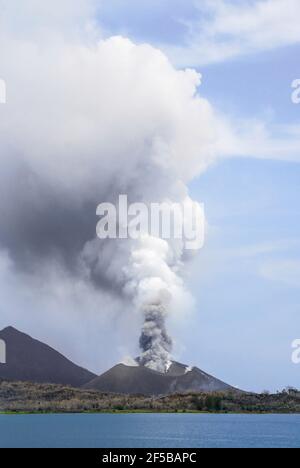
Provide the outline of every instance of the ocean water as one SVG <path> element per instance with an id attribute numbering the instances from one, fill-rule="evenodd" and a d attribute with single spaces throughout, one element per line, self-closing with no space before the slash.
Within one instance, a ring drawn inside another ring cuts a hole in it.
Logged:
<path id="1" fill-rule="evenodd" d="M 16 447 L 45 448 L 130 448 L 205 448 L 253 447 L 265 448 L 278 447 L 289 448 L 300 447 L 300 415 L 238 415 L 176 414 L 77 414 L 71 415 L 0 415 L 0 448 Z"/>

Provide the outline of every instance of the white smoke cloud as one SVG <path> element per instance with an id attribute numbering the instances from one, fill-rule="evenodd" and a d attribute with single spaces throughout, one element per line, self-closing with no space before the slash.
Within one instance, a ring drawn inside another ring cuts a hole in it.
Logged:
<path id="1" fill-rule="evenodd" d="M 121 364 L 122 364 L 129 367 L 138 367 L 139 363 L 138 365 L 137 361 L 130 356 L 126 356 L 122 359 Z"/>
<path id="2" fill-rule="evenodd" d="M 115 202 L 120 193 L 127 193 L 131 201 L 158 202 L 166 200 L 183 203 L 188 194 L 186 182 L 207 168 L 215 160 L 214 141 L 215 116 L 210 104 L 197 93 L 201 77 L 193 70 L 177 71 L 160 51 L 148 45 L 137 45 L 120 36 L 98 41 L 86 26 L 89 22 L 85 2 L 77 2 L 73 14 L 78 20 L 83 10 L 82 41 L 79 36 L 56 34 L 54 42 L 50 40 L 54 31 L 61 31 L 61 18 L 54 10 L 38 31 L 31 25 L 16 31 L 14 17 L 16 5 L 4 1 L 6 8 L 6 25 L 0 33 L 1 71 L 8 85 L 8 104 L 1 111 L 0 136 L 2 169 L 0 175 L 0 215 L 6 222 L 0 229 L 0 246 L 8 252 L 16 280 L 33 287 L 34 295 L 43 296 L 40 280 L 48 281 L 54 263 L 59 274 L 50 276 L 53 295 L 57 301 L 64 290 L 71 285 L 72 295 L 81 297 L 82 308 L 92 309 L 89 297 L 111 296 L 114 312 L 118 307 L 127 310 L 129 301 L 144 313 L 143 337 L 157 334 L 151 345 L 142 346 L 147 365 L 162 371 L 170 358 L 171 344 L 165 329 L 165 321 L 177 304 L 191 302 L 181 276 L 185 246 L 147 237 L 138 242 L 121 241 L 101 242 L 95 238 L 96 220 L 95 213 L 98 202 Z M 40 2 L 23 0 L 20 8 L 26 7 L 31 20 L 40 10 Z M 69 11 L 70 5 L 66 0 L 62 11 Z M 27 304 L 35 308 L 33 299 Z"/>

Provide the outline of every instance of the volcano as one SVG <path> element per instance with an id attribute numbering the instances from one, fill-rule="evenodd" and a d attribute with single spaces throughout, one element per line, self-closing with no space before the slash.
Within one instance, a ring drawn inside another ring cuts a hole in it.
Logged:
<path id="1" fill-rule="evenodd" d="M 131 366 L 119 364 L 95 379 L 85 385 L 83 388 L 97 390 L 103 392 L 121 394 L 139 394 L 155 396 L 164 395 L 175 393 L 202 392 L 208 393 L 219 391 L 225 392 L 228 391 L 237 391 L 237 389 L 215 378 L 196 367 L 190 367 L 180 363 L 173 361 L 166 373 L 161 373 L 140 365 L 136 360 L 136 366 Z"/>
<path id="2" fill-rule="evenodd" d="M 0 379 L 10 381 L 26 381 L 36 383 L 50 383 L 68 385 L 75 387 L 79 387 L 97 376 L 89 371 L 78 366 L 69 360 L 49 346 L 36 340 L 12 327 L 8 327 L 0 332 L 0 340 L 4 340 L 6 347 L 6 364 L 0 364 Z"/>
<path id="3" fill-rule="evenodd" d="M 155 396 L 172 394 L 176 393 L 228 391 L 238 391 L 235 388 L 215 378 L 196 367 L 192 367 L 173 361 L 168 368 L 167 372 L 162 373 L 143 366 L 137 358 L 133 366 L 118 364 L 98 377 L 91 372 L 78 366 L 46 344 L 36 340 L 12 327 L 0 331 L 0 339 L 6 343 L 6 364 L 0 364 L 0 380 L 40 383 L 51 383 L 95 390 L 106 393 Z"/>

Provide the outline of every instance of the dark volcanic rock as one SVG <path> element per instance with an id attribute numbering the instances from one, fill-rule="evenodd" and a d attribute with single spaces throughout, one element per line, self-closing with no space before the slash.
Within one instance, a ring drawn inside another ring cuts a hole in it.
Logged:
<path id="1" fill-rule="evenodd" d="M 131 367 L 119 364 L 100 376 L 85 385 L 84 388 L 98 390 L 102 392 L 128 394 L 143 394 L 147 395 L 152 394 L 163 394 L 168 392 L 168 390 L 172 384 L 172 377 L 161 378 L 162 374 L 151 370 L 141 366 L 135 367 Z"/>
<path id="2" fill-rule="evenodd" d="M 194 391 L 201 392 L 230 391 L 237 391 L 233 387 L 207 374 L 196 367 L 192 368 L 176 362 L 173 362 L 167 373 L 163 374 L 142 366 L 131 367 L 121 364 L 114 367 L 105 373 L 85 385 L 84 388 L 98 390 L 102 392 L 106 392 L 120 394 L 164 395 L 174 393 L 182 393 Z"/>
<path id="3" fill-rule="evenodd" d="M 74 364 L 52 348 L 11 327 L 0 330 L 0 339 L 5 341 L 6 345 L 6 364 L 0 364 L 0 379 L 11 381 L 25 381 L 37 383 L 52 383 L 80 387 L 95 377 L 95 374 Z"/>

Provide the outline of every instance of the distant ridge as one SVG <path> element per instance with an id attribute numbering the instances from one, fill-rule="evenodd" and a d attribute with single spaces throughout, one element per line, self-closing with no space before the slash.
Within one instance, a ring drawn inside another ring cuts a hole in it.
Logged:
<path id="1" fill-rule="evenodd" d="M 163 374 L 137 364 L 137 366 L 127 366 L 123 364 L 119 364 L 95 379 L 85 385 L 84 388 L 97 390 L 103 392 L 122 394 L 164 395 L 175 393 L 198 392 L 235 391 L 239 391 L 231 386 L 215 378 L 195 367 L 191 368 L 185 365 L 175 362 L 173 362 L 166 374 Z"/>
<path id="2" fill-rule="evenodd" d="M 6 345 L 6 364 L 0 364 L 0 379 L 14 381 L 25 381 L 37 383 L 48 383 L 68 385 L 78 388 L 96 377 L 96 375 L 83 368 L 79 367 L 49 346 L 38 341 L 12 327 L 8 327 L 0 332 L 0 339 L 5 341 Z"/>

